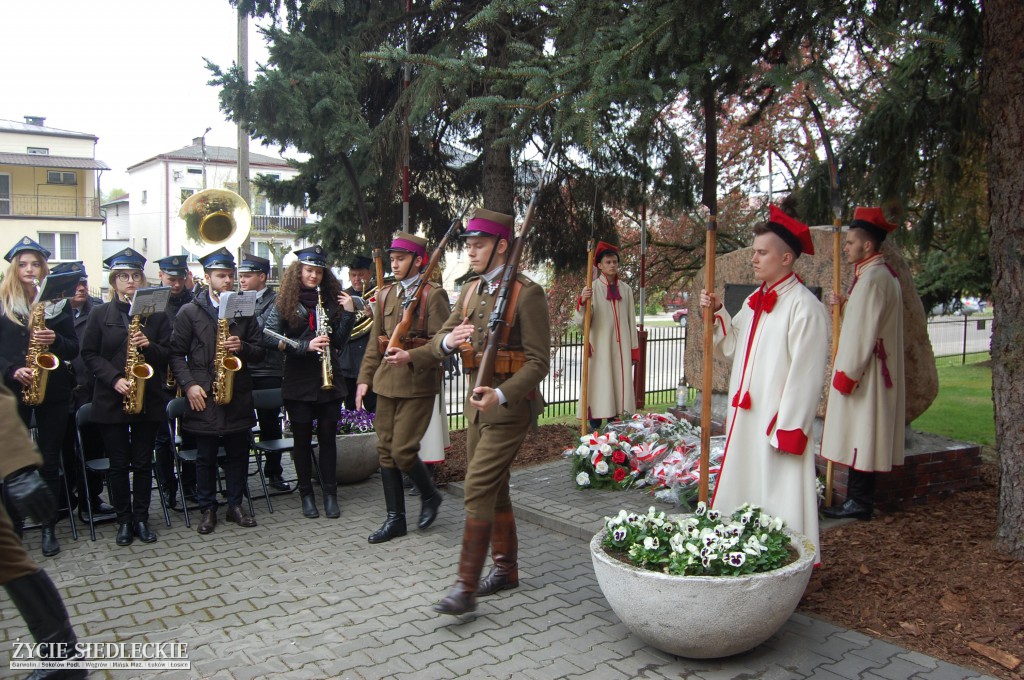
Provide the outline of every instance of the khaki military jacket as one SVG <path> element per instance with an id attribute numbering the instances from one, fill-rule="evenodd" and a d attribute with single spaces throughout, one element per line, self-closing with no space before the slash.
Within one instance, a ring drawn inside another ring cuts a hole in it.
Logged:
<path id="1" fill-rule="evenodd" d="M 380 291 L 367 346 L 360 368 L 356 384 L 367 384 L 370 390 L 380 396 L 391 398 L 434 396 L 440 391 L 440 359 L 434 356 L 429 343 L 408 350 L 412 362 L 402 366 L 393 366 L 383 363 L 377 337 L 384 335 L 390 338 L 402 316 L 402 285 L 396 282 Z M 447 291 L 432 283 L 426 299 L 425 319 L 426 339 L 432 338 L 448 317 L 450 311 Z M 420 311 L 417 307 L 410 336 L 418 336 L 420 325 Z"/>
<path id="2" fill-rule="evenodd" d="M 42 458 L 33 444 L 17 411 L 17 398 L 6 386 L 0 385 L 0 432 L 4 438 L 4 445 L 0 457 L 0 479 L 29 466 L 34 466 L 38 467 L 42 465 Z"/>
<path id="3" fill-rule="evenodd" d="M 469 396 L 476 382 L 476 370 L 471 371 L 465 410 L 466 417 L 472 422 L 498 423 L 525 406 L 530 404 L 536 413 L 543 408 L 543 400 L 539 387 L 549 370 L 550 358 L 550 322 L 546 298 L 543 288 L 524 275 L 519 274 L 516 279 L 523 285 L 518 298 L 509 336 L 508 349 L 522 349 L 525 354 L 525 363 L 516 373 L 504 380 L 496 380 L 492 387 L 499 388 L 508 402 L 483 414 L 469 404 Z M 482 278 L 475 277 L 466 282 L 448 320 L 435 336 L 431 346 L 438 360 L 448 355 L 442 344 L 445 336 L 462 322 L 465 308 L 469 311 L 469 320 L 475 327 L 471 342 L 475 352 L 482 353 L 486 344 L 488 322 L 497 297 L 497 290 L 489 291 Z"/>

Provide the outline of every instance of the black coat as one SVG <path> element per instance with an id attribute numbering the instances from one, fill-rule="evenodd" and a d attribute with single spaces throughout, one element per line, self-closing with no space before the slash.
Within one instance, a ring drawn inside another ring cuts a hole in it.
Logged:
<path id="1" fill-rule="evenodd" d="M 70 306 L 65 299 L 52 306 L 53 318 L 45 318 L 45 325 L 56 333 L 54 343 L 46 350 L 58 356 L 60 364 L 48 377 L 46 394 L 44 403 L 54 403 L 58 401 L 70 402 L 75 382 L 70 363 L 79 353 L 79 343 L 75 332 Z M 12 378 L 17 369 L 25 366 L 25 360 L 28 348 L 29 336 L 27 326 L 17 324 L 10 320 L 0 307 L 0 372 L 3 376 L 4 384 L 21 399 L 22 385 Z"/>
<path id="2" fill-rule="evenodd" d="M 363 357 L 366 351 L 370 336 L 369 329 L 361 337 L 353 339 L 351 337 L 342 350 L 340 360 L 342 375 L 346 378 L 355 380 L 358 376 Z M 363 296 L 351 286 L 344 291 L 354 298 Z"/>
<path id="3" fill-rule="evenodd" d="M 268 376 L 275 377 L 281 377 L 283 368 L 283 355 L 277 348 L 276 342 L 272 347 L 264 343 L 267 353 L 266 357 L 263 362 L 251 366 L 252 375 L 262 377 Z M 261 332 L 265 325 L 268 318 L 275 308 L 276 292 L 266 288 L 263 294 L 259 299 L 256 308 L 256 317 L 259 323 Z"/>
<path id="4" fill-rule="evenodd" d="M 347 342 L 355 319 L 355 314 L 344 310 L 333 300 L 325 300 L 328 317 L 328 323 L 332 330 L 330 334 L 334 390 L 322 390 L 322 374 L 320 353 L 308 351 L 309 342 L 317 336 L 308 323 L 296 324 L 295 317 L 308 319 L 310 311 L 300 304 L 290 319 L 285 319 L 276 305 L 266 320 L 266 328 L 298 341 L 300 346 L 296 348 L 286 345 L 284 351 L 285 358 L 282 385 L 282 395 L 284 399 L 300 401 L 329 401 L 343 398 L 347 395 L 337 355 Z M 264 346 L 277 350 L 279 340 L 264 335 Z"/>
<path id="5" fill-rule="evenodd" d="M 182 427 L 189 432 L 201 435 L 216 435 L 252 429 L 256 422 L 252 397 L 252 380 L 248 367 L 248 363 L 263 361 L 266 351 L 263 346 L 258 322 L 253 316 L 232 320 L 229 324 L 229 334 L 240 338 L 243 344 L 237 354 L 244 366 L 235 374 L 232 402 L 222 406 L 214 403 L 212 385 L 216 371 L 217 310 L 213 306 L 206 292 L 182 308 L 176 316 L 170 344 L 172 370 L 183 394 L 193 385 L 199 385 L 207 394 L 205 409 L 199 413 L 187 408 Z"/>
<path id="6" fill-rule="evenodd" d="M 172 296 L 168 297 L 168 301 L 163 313 L 167 318 L 167 337 L 163 340 L 169 349 L 171 335 L 176 317 L 181 308 L 191 302 L 194 298 L 193 291 L 186 289 L 177 296 Z M 166 363 L 159 366 L 154 366 L 157 372 L 154 380 L 158 380 L 166 388 L 167 375 L 170 370 L 170 364 Z M 169 399 L 175 395 L 176 389 L 167 391 Z"/>
<path id="7" fill-rule="evenodd" d="M 92 401 L 94 376 L 86 366 L 80 353 L 71 363 L 76 383 L 72 408 L 76 412 L 79 407 Z M 83 339 L 88 318 L 92 311 L 103 302 L 98 298 L 89 296 L 79 312 L 78 317 L 74 316 L 74 308 L 71 309 L 75 332 L 80 345 Z"/>
<path id="8" fill-rule="evenodd" d="M 118 379 L 126 377 L 128 314 L 130 305 L 122 302 L 111 302 L 95 307 L 89 316 L 82 342 L 82 358 L 87 368 L 95 378 L 93 390 L 93 421 L 100 423 L 160 422 L 166 419 L 167 394 L 158 375 L 146 381 L 143 412 L 135 415 L 126 414 L 123 409 L 124 397 L 115 391 L 114 386 Z M 165 365 L 169 358 L 167 318 L 163 312 L 151 316 L 143 322 L 142 332 L 150 341 L 149 346 L 141 350 L 144 360 L 154 368 Z"/>

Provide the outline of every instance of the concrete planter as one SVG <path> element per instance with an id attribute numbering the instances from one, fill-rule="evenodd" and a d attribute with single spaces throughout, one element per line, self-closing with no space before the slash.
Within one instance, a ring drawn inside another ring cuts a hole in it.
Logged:
<path id="1" fill-rule="evenodd" d="M 352 484 L 366 480 L 379 469 L 379 457 L 376 449 L 377 437 L 375 432 L 364 433 L 340 435 L 336 437 L 337 447 L 337 457 L 336 476 L 339 484 Z"/>
<path id="2" fill-rule="evenodd" d="M 789 531 L 793 545 L 800 554 L 796 561 L 774 571 L 737 577 L 678 576 L 645 570 L 619 561 L 605 553 L 602 544 L 606 531 L 602 529 L 592 540 L 590 545 L 595 572 L 599 586 L 617 616 L 630 631 L 652 646 L 669 653 L 688 658 L 719 658 L 750 650 L 771 637 L 792 615 L 804 592 L 812 571 L 815 551 L 812 543 L 802 535 Z"/>

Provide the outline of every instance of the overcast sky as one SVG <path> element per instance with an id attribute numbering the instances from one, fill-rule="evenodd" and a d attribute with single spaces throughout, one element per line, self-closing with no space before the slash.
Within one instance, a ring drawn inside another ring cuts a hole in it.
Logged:
<path id="1" fill-rule="evenodd" d="M 38 0 L 26 2 L 4 2 L 0 62 L 4 64 L 3 93 L 0 97 L 0 118 L 23 122 L 25 115 L 45 116 L 47 126 L 97 135 L 96 158 L 113 168 L 100 178 L 103 192 L 127 185 L 127 167 L 158 154 L 184 147 L 210 127 L 206 144 L 236 147 L 236 129 L 218 109 L 218 89 L 207 85 L 210 76 L 204 65 L 204 57 L 225 68 L 234 63 L 237 53 L 237 15 L 226 0 L 104 0 L 95 3 L 78 0 Z M 268 59 L 263 40 L 250 19 L 250 78 L 255 77 L 255 64 Z M 265 148 L 251 143 L 251 151 L 277 156 L 276 148 Z"/>

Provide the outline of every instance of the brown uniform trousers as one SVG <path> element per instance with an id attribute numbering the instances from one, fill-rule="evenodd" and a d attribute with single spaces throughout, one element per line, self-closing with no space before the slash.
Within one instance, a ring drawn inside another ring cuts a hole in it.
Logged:
<path id="1" fill-rule="evenodd" d="M 391 337 L 402 316 L 402 288 L 399 283 L 383 288 L 378 295 L 378 308 L 384 311 L 374 315 L 369 342 L 361 364 L 357 383 L 366 384 L 377 396 L 375 426 L 378 436 L 377 449 L 382 467 L 408 471 L 415 465 L 421 441 L 429 425 L 436 396 L 440 390 L 440 359 L 434 356 L 429 343 L 409 350 L 411 362 L 403 366 L 392 366 L 383 362 L 377 338 L 383 335 Z M 424 327 L 426 339 L 432 337 L 448 317 L 450 309 L 447 292 L 442 288 L 431 284 L 426 300 Z M 412 331 L 420 333 L 420 314 L 417 308 Z"/>
<path id="2" fill-rule="evenodd" d="M 507 402 L 483 413 L 470 406 L 469 399 L 477 378 L 475 368 L 471 373 L 469 390 L 464 411 L 468 422 L 467 443 L 467 471 L 464 486 L 464 503 L 468 516 L 478 520 L 493 521 L 495 513 L 510 510 L 509 480 L 511 465 L 526 435 L 534 413 L 544 407 L 538 386 L 548 373 L 550 360 L 550 324 L 546 298 L 542 287 L 520 273 L 517 280 L 522 284 L 509 336 L 509 348 L 524 350 L 526 362 L 514 375 L 506 377 L 496 377 L 493 387 L 500 389 Z M 490 293 L 480 278 L 473 278 L 463 286 L 459 300 L 445 324 L 437 333 L 431 346 L 439 359 L 446 356 L 442 343 L 445 336 L 463 321 L 464 309 L 469 309 L 470 322 L 476 327 L 470 342 L 476 352 L 482 352 L 486 342 L 487 323 L 496 300 L 496 293 Z"/>
<path id="3" fill-rule="evenodd" d="M 0 384 L 0 435 L 5 439 L 0 455 L 0 479 L 29 466 L 41 466 L 42 459 L 32 442 L 17 411 L 17 399 L 8 388 Z M 0 503 L 0 585 L 6 584 L 19 578 L 35 573 L 39 568 L 25 550 L 4 507 Z"/>

